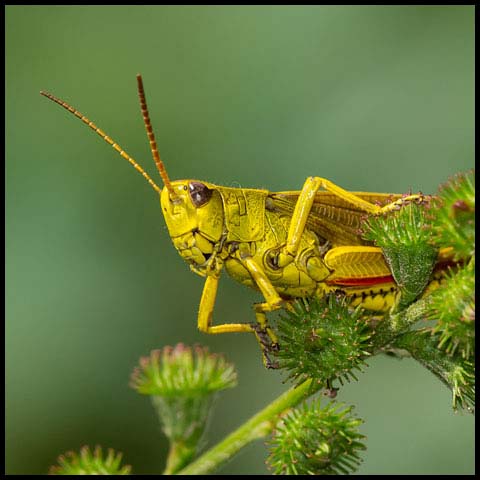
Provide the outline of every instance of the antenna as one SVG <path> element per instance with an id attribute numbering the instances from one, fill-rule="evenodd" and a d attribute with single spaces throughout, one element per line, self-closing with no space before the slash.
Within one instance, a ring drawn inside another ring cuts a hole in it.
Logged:
<path id="1" fill-rule="evenodd" d="M 140 101 L 140 104 L 145 126 L 149 140 L 153 158 L 163 182 L 169 193 L 170 199 L 172 200 L 177 196 L 173 189 L 163 162 L 160 157 L 152 127 L 147 106 L 143 82 L 141 75 L 137 74 L 136 78 L 137 78 L 138 93 Z"/>
<path id="2" fill-rule="evenodd" d="M 56 103 L 80 119 L 90 128 L 94 131 L 104 140 L 108 143 L 125 159 L 141 174 L 158 194 L 161 194 L 162 189 L 158 186 L 138 163 L 131 157 L 115 142 L 104 132 L 100 129 L 90 120 L 77 110 L 62 100 L 45 91 L 40 91 L 40 94 Z"/>

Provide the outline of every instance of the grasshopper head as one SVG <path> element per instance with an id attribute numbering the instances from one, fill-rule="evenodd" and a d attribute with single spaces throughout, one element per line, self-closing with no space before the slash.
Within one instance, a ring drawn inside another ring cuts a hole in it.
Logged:
<path id="1" fill-rule="evenodd" d="M 171 188 L 163 187 L 160 198 L 160 203 L 170 235 L 175 247 L 183 258 L 195 267 L 201 267 L 206 264 L 214 250 L 214 246 L 220 241 L 223 232 L 224 222 L 223 204 L 220 194 L 213 184 L 193 180 L 182 180 L 169 183 Z"/>

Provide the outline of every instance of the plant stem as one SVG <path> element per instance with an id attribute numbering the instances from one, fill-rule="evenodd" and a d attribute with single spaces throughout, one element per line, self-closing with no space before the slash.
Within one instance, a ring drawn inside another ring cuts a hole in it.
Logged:
<path id="1" fill-rule="evenodd" d="M 427 314 L 431 304 L 431 298 L 427 296 L 416 301 L 406 309 L 402 311 L 389 316 L 383 321 L 379 323 L 375 331 L 375 335 L 373 336 L 374 352 L 376 352 L 395 340 L 396 337 L 409 330 L 409 328 L 417 322 L 426 319 Z"/>
<path id="2" fill-rule="evenodd" d="M 188 464 L 189 459 L 191 459 L 195 454 L 195 448 L 189 447 L 178 441 L 171 443 L 169 451 L 167 458 L 166 465 L 163 475 L 172 475 L 186 464 Z"/>
<path id="3" fill-rule="evenodd" d="M 277 423 L 278 416 L 286 410 L 294 406 L 311 394 L 319 389 L 311 389 L 311 380 L 307 380 L 297 387 L 292 388 L 283 394 L 258 413 L 248 420 L 236 430 L 219 443 L 206 452 L 195 461 L 177 473 L 181 475 L 192 475 L 205 474 L 209 473 L 231 458 L 236 453 L 247 444 L 257 439 L 264 437 L 269 434 Z"/>

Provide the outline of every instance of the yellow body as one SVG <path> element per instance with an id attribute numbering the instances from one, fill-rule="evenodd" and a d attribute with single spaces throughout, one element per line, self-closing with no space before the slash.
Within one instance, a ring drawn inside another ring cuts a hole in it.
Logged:
<path id="1" fill-rule="evenodd" d="M 287 305 L 291 300 L 301 297 L 324 296 L 327 292 L 340 291 L 351 297 L 353 306 L 360 305 L 365 309 L 384 313 L 396 303 L 398 290 L 380 249 L 363 240 L 358 232 L 361 218 L 367 214 L 380 214 L 394 209 L 405 202 L 423 198 L 418 195 L 405 196 L 398 195 L 348 192 L 320 177 L 309 177 L 301 191 L 272 193 L 266 190 L 223 187 L 196 180 L 183 180 L 171 182 L 171 189 L 163 188 L 161 195 L 161 206 L 173 244 L 194 272 L 207 278 L 199 309 L 198 328 L 207 333 L 254 332 L 259 340 L 267 366 L 271 365 L 267 351 L 278 346 L 275 334 L 268 325 L 265 313 Z M 240 283 L 260 291 L 266 301 L 255 305 L 256 324 L 245 323 L 213 325 L 212 317 L 219 278 L 223 270 Z M 387 203 L 383 208 L 377 203 Z"/>
<path id="2" fill-rule="evenodd" d="M 340 231 L 337 238 L 324 238 L 306 227 L 299 237 L 297 252 L 292 261 L 283 266 L 277 266 L 275 260 L 287 242 L 292 216 L 275 204 L 276 198 L 282 198 L 282 194 L 272 194 L 266 190 L 223 187 L 195 180 L 171 182 L 177 197 L 175 202 L 170 201 L 168 191 L 164 187 L 161 197 L 161 205 L 172 241 L 181 256 L 188 262 L 195 273 L 204 276 L 219 276 L 223 268 L 235 280 L 245 285 L 259 290 L 259 286 L 245 263 L 245 257 L 255 263 L 263 272 L 278 294 L 283 299 L 320 295 L 339 287 L 328 285 L 329 280 L 335 280 L 341 275 L 347 278 L 389 276 L 390 272 L 378 248 L 367 246 L 341 246 L 345 241 Z M 212 192 L 210 200 L 199 208 L 194 205 L 188 189 L 191 183 L 202 184 Z M 368 297 L 363 303 L 364 307 L 382 311 L 392 305 L 391 301 L 379 303 Z M 389 281 L 383 290 L 388 293 L 393 285 Z M 357 234 L 357 245 L 367 245 Z M 343 287 L 348 291 L 358 291 L 356 287 Z M 388 197 L 379 193 L 378 198 Z M 376 287 L 374 291 L 380 291 L 381 287 Z M 358 218 L 355 227 L 359 227 Z"/>
<path id="3" fill-rule="evenodd" d="M 350 297 L 354 306 L 359 305 L 368 310 L 383 312 L 391 308 L 397 300 L 398 290 L 380 249 L 363 240 L 359 234 L 360 220 L 367 214 L 377 215 L 396 209 L 404 203 L 423 199 L 421 195 L 406 196 L 374 193 L 348 192 L 322 177 L 308 177 L 301 191 L 271 192 L 264 190 L 223 187 L 195 180 L 183 180 L 171 182 L 158 152 L 147 109 L 142 79 L 138 74 L 137 79 L 141 108 L 154 160 L 164 185 L 162 190 L 130 155 L 85 116 L 65 102 L 46 92 L 41 93 L 79 118 L 108 143 L 140 173 L 160 196 L 160 203 L 173 244 L 194 272 L 206 278 L 198 313 L 198 328 L 207 333 L 254 332 L 261 346 L 265 364 L 272 367 L 267 352 L 278 347 L 276 335 L 268 325 L 266 313 L 288 305 L 291 300 L 300 297 L 323 296 L 327 293 L 340 290 Z M 266 301 L 254 305 L 257 322 L 213 325 L 212 318 L 220 273 L 224 270 L 240 283 L 260 291 Z M 434 278 L 426 290 L 433 288 L 438 282 Z"/>

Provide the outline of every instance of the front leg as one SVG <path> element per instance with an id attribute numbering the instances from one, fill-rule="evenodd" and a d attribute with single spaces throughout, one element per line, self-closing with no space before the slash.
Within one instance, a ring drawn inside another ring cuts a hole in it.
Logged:
<path id="1" fill-rule="evenodd" d="M 240 260 L 245 267 L 249 272 L 265 298 L 266 302 L 255 305 L 255 313 L 257 322 L 253 324 L 244 324 L 238 323 L 230 324 L 212 325 L 213 321 L 213 313 L 219 280 L 219 276 L 213 275 L 207 275 L 199 307 L 198 322 L 198 327 L 200 331 L 210 334 L 247 332 L 254 332 L 262 351 L 263 361 L 267 368 L 275 368 L 276 364 L 270 360 L 269 355 L 270 351 L 278 349 L 278 341 L 276 335 L 268 325 L 265 312 L 272 311 L 281 308 L 284 302 L 278 294 L 263 270 L 253 259 L 250 255 L 246 254 L 240 256 Z"/>
<path id="2" fill-rule="evenodd" d="M 241 332 L 252 332 L 254 331 L 249 324 L 230 324 L 212 325 L 213 319 L 213 313 L 218 286 L 219 280 L 219 276 L 214 275 L 206 276 L 206 279 L 199 307 L 198 322 L 198 329 L 203 332 L 210 334 L 230 333 Z"/>

